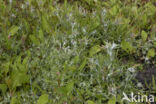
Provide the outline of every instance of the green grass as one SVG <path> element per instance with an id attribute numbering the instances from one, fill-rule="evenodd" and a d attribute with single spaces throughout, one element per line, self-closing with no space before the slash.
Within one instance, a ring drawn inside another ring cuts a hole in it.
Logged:
<path id="1" fill-rule="evenodd" d="M 143 89 L 139 88 L 131 81 L 135 79 L 135 74 L 145 66 L 149 64 L 155 65 L 156 60 L 155 56 L 156 40 L 156 19 L 155 21 L 156 13 L 156 7 L 154 4 L 154 0 L 145 4 L 140 0 L 133 2 L 130 0 L 110 0 L 106 1 L 94 0 L 66 1 L 61 3 L 56 0 L 34 0 L 12 1 L 11 3 L 8 1 L 0 0 L 0 104 L 81 104 L 114 104 L 117 102 L 123 104 L 122 99 L 124 93 L 138 92 L 143 93 Z M 153 85 L 155 83 L 153 78 Z"/>

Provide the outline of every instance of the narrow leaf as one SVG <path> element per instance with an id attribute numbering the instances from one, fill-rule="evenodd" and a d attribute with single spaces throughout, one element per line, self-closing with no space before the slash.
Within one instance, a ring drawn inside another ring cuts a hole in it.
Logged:
<path id="1" fill-rule="evenodd" d="M 80 66 L 78 70 L 82 70 L 85 66 L 87 62 L 87 59 L 84 59 L 84 60 Z"/>

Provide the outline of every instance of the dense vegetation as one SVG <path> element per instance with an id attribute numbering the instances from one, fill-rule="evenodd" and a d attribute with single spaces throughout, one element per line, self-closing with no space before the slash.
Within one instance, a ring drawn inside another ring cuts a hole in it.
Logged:
<path id="1" fill-rule="evenodd" d="M 155 53 L 156 45 L 156 4 L 155 0 L 85 0 L 40 0 L 0 0 L 0 104 L 108 104 L 115 104 L 115 102 L 122 103 L 123 92 L 127 93 L 134 92 L 144 93 L 144 88 L 138 87 L 136 83 L 133 83 L 136 73 L 145 69 L 147 65 L 152 66 L 156 65 L 156 57 Z M 154 80 L 147 93 L 156 89 L 155 82 Z"/>

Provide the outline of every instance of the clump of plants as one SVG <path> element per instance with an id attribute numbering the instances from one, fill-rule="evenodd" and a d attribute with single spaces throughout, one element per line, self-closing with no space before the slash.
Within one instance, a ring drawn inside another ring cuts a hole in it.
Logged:
<path id="1" fill-rule="evenodd" d="M 96 0 L 81 0 L 71 1 L 66 0 L 62 1 L 56 0 L 32 0 L 14 1 L 0 0 L 0 70 L 0 102 L 4 103 L 19 104 L 25 104 L 29 103 L 36 104 L 82 104 L 80 103 L 89 104 L 114 104 L 119 103 L 123 104 L 122 98 L 124 93 L 137 92 L 144 93 L 142 89 L 138 88 L 136 83 L 133 82 L 138 71 L 144 70 L 144 66 L 148 65 L 155 66 L 156 58 L 155 52 L 156 46 L 156 23 L 155 19 L 156 15 L 156 10 L 155 1 L 149 1 L 145 3 L 144 0 L 108 0 L 104 1 Z M 153 77 L 153 90 L 155 86 Z"/>

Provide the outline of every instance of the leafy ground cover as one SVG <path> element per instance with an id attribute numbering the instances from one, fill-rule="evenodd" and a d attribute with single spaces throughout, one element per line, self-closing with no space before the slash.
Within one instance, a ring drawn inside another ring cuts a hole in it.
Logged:
<path id="1" fill-rule="evenodd" d="M 155 48 L 156 50 L 156 8 L 155 1 L 137 0 L 77 0 L 73 1 L 71 0 L 67 1 L 49 0 L 25 0 L 17 1 L 0 0 L 0 92 L 0 100 L 1 104 L 117 104 L 115 103 L 124 104 L 122 100 L 123 93 L 138 92 L 144 95 L 145 91 L 143 87 L 138 87 L 136 83 L 133 82 L 138 71 L 145 70 L 145 66 L 155 67 L 156 61 Z M 156 89 L 154 77 L 153 81 L 149 89 L 146 93 L 150 93 Z"/>

